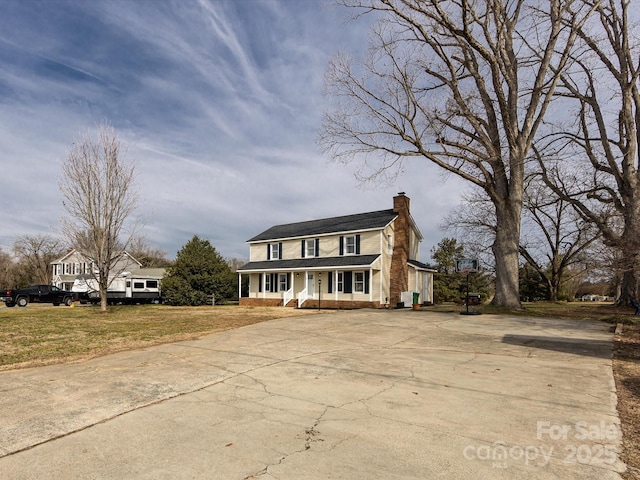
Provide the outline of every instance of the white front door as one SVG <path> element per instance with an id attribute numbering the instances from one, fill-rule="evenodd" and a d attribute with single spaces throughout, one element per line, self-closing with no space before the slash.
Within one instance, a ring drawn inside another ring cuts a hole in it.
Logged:
<path id="1" fill-rule="evenodd" d="M 308 273 L 307 276 L 307 296 L 310 297 L 314 297 L 315 293 L 315 277 L 314 273 Z"/>

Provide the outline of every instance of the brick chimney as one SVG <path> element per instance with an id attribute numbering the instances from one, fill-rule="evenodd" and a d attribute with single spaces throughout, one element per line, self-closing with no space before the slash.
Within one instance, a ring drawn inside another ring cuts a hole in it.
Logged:
<path id="1" fill-rule="evenodd" d="M 410 210 L 410 199 L 405 194 L 405 192 L 399 192 L 398 195 L 393 198 L 393 208 L 394 212 L 399 213 L 403 211 L 409 216 Z"/>
<path id="2" fill-rule="evenodd" d="M 393 209 L 398 215 L 393 224 L 394 232 L 394 243 L 391 263 L 390 280 L 390 305 L 393 307 L 401 301 L 401 293 L 408 290 L 408 264 L 410 248 L 410 200 L 403 191 L 393 198 Z"/>

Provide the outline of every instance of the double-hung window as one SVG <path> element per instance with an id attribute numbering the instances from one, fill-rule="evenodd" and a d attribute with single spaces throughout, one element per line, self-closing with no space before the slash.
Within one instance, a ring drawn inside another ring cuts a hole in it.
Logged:
<path id="1" fill-rule="evenodd" d="M 354 272 L 353 277 L 353 287 L 354 293 L 364 293 L 365 291 L 365 277 L 364 272 Z"/>
<path id="2" fill-rule="evenodd" d="M 268 258 L 271 260 L 277 260 L 281 259 L 281 243 L 273 243 L 269 245 L 269 254 Z"/>
<path id="3" fill-rule="evenodd" d="M 266 274 L 264 277 L 264 288 L 265 292 L 270 292 L 271 290 L 271 280 L 272 276 L 270 274 Z"/>
<path id="4" fill-rule="evenodd" d="M 279 291 L 286 292 L 288 289 L 288 276 L 286 273 L 282 273 L 280 274 L 279 275 Z"/>
<path id="5" fill-rule="evenodd" d="M 303 239 L 301 245 L 301 258 L 319 257 L 319 238 L 314 239 Z"/>
<path id="6" fill-rule="evenodd" d="M 339 255 L 360 255 L 360 234 L 355 235 L 341 236 L 339 240 Z"/>
<path id="7" fill-rule="evenodd" d="M 338 272 L 337 275 L 337 291 L 339 292 L 343 292 L 344 290 L 344 276 L 343 272 Z"/>
<path id="8" fill-rule="evenodd" d="M 355 235 L 351 235 L 353 236 L 345 236 L 345 254 L 355 254 L 356 252 L 356 239 Z"/>

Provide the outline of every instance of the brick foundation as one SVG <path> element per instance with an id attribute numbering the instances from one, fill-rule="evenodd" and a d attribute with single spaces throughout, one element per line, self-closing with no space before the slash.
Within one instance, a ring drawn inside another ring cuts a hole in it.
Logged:
<path id="1" fill-rule="evenodd" d="M 381 302 L 355 301 L 320 300 L 320 307 L 323 309 L 346 309 L 344 310 L 355 309 L 372 308 L 376 309 L 385 307 L 379 303 Z M 266 306 L 271 307 L 282 306 L 282 299 L 249 298 L 240 298 L 239 303 L 240 306 Z M 303 304 L 301 308 L 306 309 L 318 309 L 318 300 L 306 300 Z M 288 306 L 294 306 L 293 302 Z"/>
<path id="2" fill-rule="evenodd" d="M 325 300 L 320 300 L 320 307 L 323 309 L 342 309 L 344 310 L 370 308 L 381 308 L 380 302 L 356 301 L 347 301 Z M 301 308 L 306 309 L 318 309 L 318 300 L 306 300 L 303 304 Z"/>
<path id="3" fill-rule="evenodd" d="M 284 300 L 275 298 L 252 298 L 244 297 L 239 299 L 239 306 L 259 306 L 266 307 L 264 306 L 271 307 L 282 306 Z"/>

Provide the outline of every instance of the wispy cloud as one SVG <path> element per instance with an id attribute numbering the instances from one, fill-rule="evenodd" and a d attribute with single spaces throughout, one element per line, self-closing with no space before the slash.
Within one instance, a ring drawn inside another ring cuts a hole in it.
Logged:
<path id="1" fill-rule="evenodd" d="M 3 0 L 0 30 L 0 158 L 4 173 L 0 177 L 0 200 L 9 213 L 3 219 L 0 244 L 6 248 L 17 235 L 53 231 L 63 211 L 57 185 L 59 166 L 73 140 L 103 120 L 113 124 L 137 163 L 138 181 L 148 240 L 167 250 L 171 256 L 195 233 L 207 238 L 226 256 L 247 256 L 245 240 L 273 224 L 386 208 L 397 191 L 404 190 L 412 199 L 413 212 L 429 244 L 423 248 L 423 258 L 442 234 L 435 229 L 443 214 L 454 205 L 462 186 L 453 179 L 444 187 L 438 172 L 422 163 L 407 164 L 407 173 L 394 185 L 363 189 L 352 176 L 354 168 L 328 163 L 314 143 L 326 102 L 322 94 L 323 77 L 329 58 L 341 48 L 360 53 L 367 42 L 366 24 L 344 23 L 344 12 L 315 1 L 273 0 L 179 0 L 133 1 L 126 0 L 37 2 L 18 0 Z"/>

